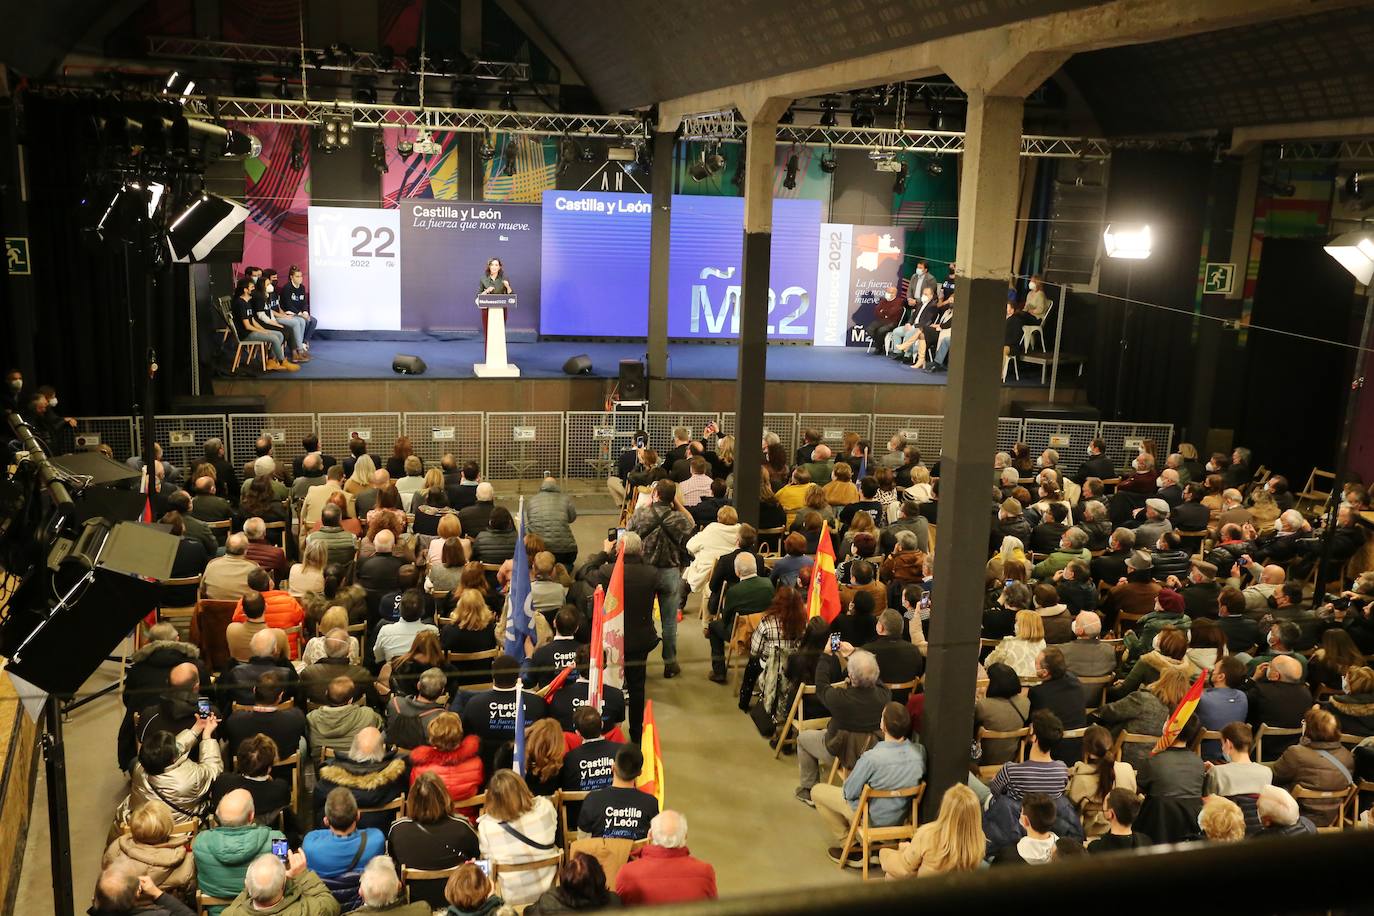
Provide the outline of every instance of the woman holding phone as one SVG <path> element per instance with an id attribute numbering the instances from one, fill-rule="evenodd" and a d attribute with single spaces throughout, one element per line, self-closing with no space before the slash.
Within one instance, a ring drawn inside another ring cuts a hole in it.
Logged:
<path id="1" fill-rule="evenodd" d="M 479 282 L 478 295 L 484 295 L 513 294 L 513 290 L 506 276 L 502 261 L 498 258 L 493 257 L 488 260 L 484 273 Z M 487 310 L 482 308 L 482 326 L 484 340 L 487 332 Z"/>

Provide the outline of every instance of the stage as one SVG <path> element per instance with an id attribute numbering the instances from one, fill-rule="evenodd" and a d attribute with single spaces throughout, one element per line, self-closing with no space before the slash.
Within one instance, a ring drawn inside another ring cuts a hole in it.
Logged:
<path id="1" fill-rule="evenodd" d="M 312 345 L 312 357 L 297 373 L 271 372 L 255 378 L 217 378 L 212 385 L 218 394 L 260 394 L 266 397 L 268 412 L 379 410 L 599 410 L 614 388 L 620 359 L 643 359 L 647 349 L 642 341 L 512 340 L 508 345 L 510 360 L 522 369 L 520 379 L 477 379 L 472 366 L 484 356 L 480 339 L 380 332 L 359 340 L 356 335 L 318 338 Z M 771 345 L 768 349 L 767 398 L 769 410 L 923 414 L 944 412 L 945 373 L 917 370 L 858 348 Z M 675 343 L 668 346 L 669 410 L 734 410 L 738 349 L 734 344 Z M 1039 368 L 1023 364 L 1021 381 L 1011 377 L 1003 388 L 1002 401 L 1044 399 Z M 418 355 L 428 366 L 425 375 L 401 376 L 390 369 L 396 354 Z M 561 371 L 568 357 L 585 353 L 592 361 L 592 375 L 571 377 Z M 1080 401 L 1081 392 L 1069 387 L 1078 381 L 1071 372 L 1061 373 L 1059 401 Z"/>

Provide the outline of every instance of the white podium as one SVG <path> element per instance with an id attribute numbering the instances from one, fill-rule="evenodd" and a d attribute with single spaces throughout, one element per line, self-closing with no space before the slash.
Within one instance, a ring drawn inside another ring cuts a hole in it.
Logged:
<path id="1" fill-rule="evenodd" d="M 505 328 L 505 310 L 516 305 L 517 299 L 515 295 L 501 295 L 479 294 L 476 299 L 476 305 L 487 315 L 485 361 L 473 365 L 475 376 L 483 378 L 511 378 L 520 376 L 519 367 L 508 361 Z"/>

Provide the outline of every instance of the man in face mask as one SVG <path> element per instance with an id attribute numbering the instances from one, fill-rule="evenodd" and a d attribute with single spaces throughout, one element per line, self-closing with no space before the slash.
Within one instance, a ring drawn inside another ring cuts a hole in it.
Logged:
<path id="1" fill-rule="evenodd" d="M 3 405 L 5 409 L 19 411 L 24 404 L 24 380 L 21 372 L 17 369 L 10 369 L 6 375 L 6 382 L 3 392 Z"/>
<path id="2" fill-rule="evenodd" d="M 908 305 L 906 298 L 899 295 L 895 286 L 888 286 L 874 307 L 875 320 L 865 327 L 872 341 L 872 353 L 882 355 L 885 351 L 887 336 L 898 326 Z"/>
<path id="3" fill-rule="evenodd" d="M 935 289 L 933 282 L 919 289 L 918 296 L 904 314 L 902 323 L 891 334 L 891 354 L 894 359 L 907 359 L 907 353 L 915 347 L 922 334 L 924 328 L 929 327 L 938 319 L 939 307 L 935 300 Z M 917 287 L 917 277 L 912 276 L 911 287 Z"/>

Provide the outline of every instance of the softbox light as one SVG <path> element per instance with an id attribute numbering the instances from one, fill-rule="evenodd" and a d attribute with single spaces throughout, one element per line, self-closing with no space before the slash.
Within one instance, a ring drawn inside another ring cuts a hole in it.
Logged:
<path id="1" fill-rule="evenodd" d="M 203 261 L 229 233 L 246 220 L 249 212 L 245 207 L 217 195 L 203 194 L 173 220 L 168 230 L 168 239 L 176 262 Z"/>

